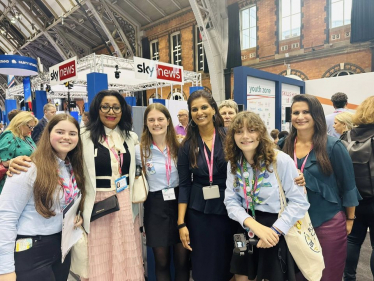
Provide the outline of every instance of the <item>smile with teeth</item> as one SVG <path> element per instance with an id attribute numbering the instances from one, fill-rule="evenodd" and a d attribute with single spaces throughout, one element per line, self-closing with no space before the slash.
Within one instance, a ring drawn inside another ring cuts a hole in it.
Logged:
<path id="1" fill-rule="evenodd" d="M 202 120 L 206 119 L 206 116 L 201 116 L 203 117 L 198 117 L 197 120 Z"/>
<path id="2" fill-rule="evenodd" d="M 116 118 L 117 117 L 111 116 L 106 116 L 106 119 L 110 121 L 114 121 Z"/>

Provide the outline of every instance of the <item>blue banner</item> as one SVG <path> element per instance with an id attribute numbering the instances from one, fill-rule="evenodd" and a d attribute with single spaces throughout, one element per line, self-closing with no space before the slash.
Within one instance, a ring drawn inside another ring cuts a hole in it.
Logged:
<path id="1" fill-rule="evenodd" d="M 15 55 L 0 55 L 0 74 L 20 76 L 28 76 L 37 75 L 38 73 L 37 60 L 30 57 L 21 56 Z"/>

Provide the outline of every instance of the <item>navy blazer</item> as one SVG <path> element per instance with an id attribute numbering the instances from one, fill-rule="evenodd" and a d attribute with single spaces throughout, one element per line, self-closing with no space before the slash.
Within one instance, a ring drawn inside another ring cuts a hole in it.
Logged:
<path id="1" fill-rule="evenodd" d="M 45 117 L 41 118 L 36 126 L 32 132 L 31 136 L 34 142 L 37 144 L 48 122 L 46 119 L 47 118 L 43 118 Z"/>

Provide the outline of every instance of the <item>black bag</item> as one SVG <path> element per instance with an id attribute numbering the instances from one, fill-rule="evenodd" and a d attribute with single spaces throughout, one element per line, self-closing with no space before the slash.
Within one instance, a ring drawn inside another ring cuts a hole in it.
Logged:
<path id="1" fill-rule="evenodd" d="M 94 204 L 94 205 L 91 216 L 91 222 L 99 218 L 109 214 L 120 210 L 119 205 L 118 199 L 116 195 L 107 198 Z"/>
<path id="2" fill-rule="evenodd" d="M 360 141 L 352 141 L 351 136 L 350 130 L 347 134 L 347 141 L 342 140 L 342 142 L 346 147 L 352 160 L 355 176 L 356 185 L 363 199 L 369 199 L 374 198 L 374 152 L 373 147 L 374 135 L 364 140 Z"/>

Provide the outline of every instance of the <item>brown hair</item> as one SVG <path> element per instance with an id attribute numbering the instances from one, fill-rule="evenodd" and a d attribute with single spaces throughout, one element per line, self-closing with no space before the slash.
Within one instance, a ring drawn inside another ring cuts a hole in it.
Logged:
<path id="1" fill-rule="evenodd" d="M 308 104 L 309 110 L 311 116 L 314 121 L 314 133 L 312 138 L 313 148 L 315 152 L 318 165 L 321 172 L 326 175 L 331 175 L 333 171 L 328 155 L 326 148 L 327 140 L 327 127 L 324 112 L 321 104 L 316 97 L 306 94 L 300 94 L 293 97 L 291 108 L 291 114 L 294 103 L 299 102 L 304 102 Z M 286 139 L 284 144 L 283 151 L 289 155 L 293 158 L 294 154 L 294 143 L 297 136 L 297 131 L 295 127 L 291 126 L 290 134 Z"/>
<path id="2" fill-rule="evenodd" d="M 277 137 L 278 139 L 279 131 L 278 129 L 274 129 L 270 132 L 270 136 L 275 140 Z"/>
<path id="3" fill-rule="evenodd" d="M 358 107 L 353 117 L 353 122 L 355 125 L 370 124 L 374 124 L 374 96 L 369 96 L 371 97 L 366 98 Z"/>
<path id="4" fill-rule="evenodd" d="M 60 186 L 60 180 L 58 172 L 58 163 L 56 160 L 56 154 L 50 142 L 50 134 L 53 128 L 60 122 L 66 120 L 74 124 L 78 131 L 79 139 L 77 145 L 73 150 L 69 151 L 67 155 L 73 168 L 74 173 L 77 185 L 80 190 L 82 195 L 82 199 L 80 203 L 80 210 L 83 211 L 84 200 L 86 195 L 85 184 L 85 180 L 83 170 L 83 155 L 82 144 L 80 136 L 80 128 L 78 122 L 71 116 L 67 114 L 58 114 L 49 121 L 39 141 L 37 149 L 31 156 L 32 161 L 34 162 L 37 169 L 37 175 L 34 184 L 34 193 L 35 207 L 38 213 L 47 219 L 55 215 L 55 213 L 52 209 L 56 199 L 56 186 Z"/>
<path id="5" fill-rule="evenodd" d="M 160 112 L 165 115 L 165 116 L 169 122 L 167 129 L 166 142 L 169 147 L 171 156 L 176 163 L 177 161 L 178 151 L 179 147 L 179 143 L 177 139 L 175 130 L 173 125 L 171 116 L 167 108 L 163 105 L 159 103 L 154 103 L 149 105 L 148 105 L 144 113 L 144 119 L 143 130 L 140 143 L 141 153 L 142 160 L 150 157 L 151 153 L 150 147 L 153 141 L 152 135 L 149 130 L 147 125 L 147 121 L 148 115 L 152 110 L 156 110 Z M 144 164 L 142 169 L 145 169 Z"/>
<path id="6" fill-rule="evenodd" d="M 226 160 L 231 161 L 231 173 L 236 174 L 238 163 L 243 155 L 241 150 L 237 145 L 234 138 L 236 132 L 240 129 L 244 127 L 248 129 L 254 129 L 258 134 L 259 145 L 257 146 L 255 154 L 253 158 L 254 162 L 251 166 L 255 169 L 261 169 L 261 163 L 265 162 L 266 169 L 270 172 L 269 168 L 275 159 L 274 144 L 269 138 L 267 130 L 262 120 L 257 114 L 252 112 L 245 111 L 237 114 L 231 124 L 226 138 L 225 149 Z"/>

